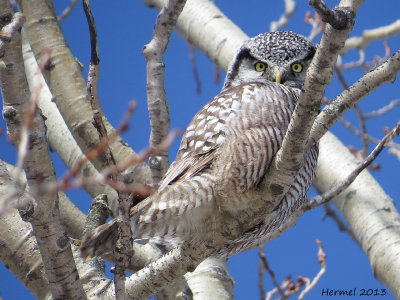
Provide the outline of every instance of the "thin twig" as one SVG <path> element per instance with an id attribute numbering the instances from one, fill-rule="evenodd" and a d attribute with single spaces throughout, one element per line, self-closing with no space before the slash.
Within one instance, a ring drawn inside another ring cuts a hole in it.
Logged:
<path id="1" fill-rule="evenodd" d="M 395 99 L 397 100 L 392 100 L 388 105 L 384 106 L 377 110 L 364 114 L 364 118 L 366 119 L 376 117 L 381 116 L 386 113 L 393 109 L 397 106 L 400 106 L 400 99 Z"/>
<path id="2" fill-rule="evenodd" d="M 100 105 L 97 88 L 99 73 L 99 64 L 97 34 L 94 19 L 90 7 L 89 0 L 83 0 L 83 6 L 89 26 L 91 50 L 91 57 L 88 78 L 87 89 L 94 117 L 94 124 L 98 132 L 100 140 L 105 140 L 104 157 L 108 167 L 114 166 L 116 162 L 108 143 L 108 134 L 103 119 L 103 113 Z M 118 192 L 119 213 L 121 221 L 120 224 L 120 232 L 118 240 L 119 249 L 116 253 L 118 257 L 114 272 L 115 278 L 114 282 L 115 288 L 115 295 L 117 300 L 121 300 L 126 298 L 125 285 L 125 276 L 126 270 L 129 265 L 129 261 L 133 254 L 132 243 L 132 236 L 129 211 L 131 204 L 131 195 L 127 193 L 122 193 Z M 121 181 L 122 177 L 120 173 L 109 173 L 111 181 Z"/>
<path id="3" fill-rule="evenodd" d="M 98 52 L 97 33 L 94 19 L 92 14 L 90 8 L 89 0 L 84 0 L 83 5 L 89 28 L 90 36 L 91 54 L 91 58 L 89 68 L 88 78 L 87 89 L 88 94 L 93 113 L 94 123 L 99 135 L 99 139 L 107 138 L 107 131 L 102 118 L 103 114 L 100 103 L 98 95 L 98 89 L 97 89 L 99 74 L 99 66 L 100 60 L 98 56 Z M 108 165 L 112 165 L 116 163 L 111 152 L 108 145 L 104 151 L 104 157 Z"/>
<path id="4" fill-rule="evenodd" d="M 362 134 L 363 132 L 362 139 L 362 146 L 363 144 L 362 156 L 363 158 L 367 156 L 367 154 L 369 151 L 368 145 L 368 141 L 364 136 L 367 132 L 365 118 L 358 104 L 354 104 L 354 109 L 359 119 L 359 121 Z"/>
<path id="5" fill-rule="evenodd" d="M 387 134 L 369 155 L 365 158 L 363 162 L 358 165 L 347 177 L 347 178 L 338 184 L 322 195 L 320 195 L 313 197 L 308 200 L 304 211 L 312 209 L 324 203 L 328 202 L 333 198 L 345 190 L 356 178 L 366 167 L 368 167 L 393 138 L 400 133 L 400 120 L 395 127 Z"/>
<path id="6" fill-rule="evenodd" d="M 94 147 L 88 150 L 83 157 L 79 159 L 69 171 L 68 173 L 64 175 L 60 182 L 61 185 L 63 185 L 62 189 L 67 188 L 71 179 L 77 176 L 77 175 L 81 170 L 84 166 L 87 161 L 91 161 L 95 159 L 104 152 L 107 146 L 109 141 L 111 141 L 116 138 L 128 129 L 128 123 L 133 114 L 136 107 L 136 102 L 133 101 L 129 103 L 128 108 L 125 114 L 122 119 L 121 123 L 117 130 L 110 135 L 106 137 L 101 138 L 100 142 Z"/>
<path id="7" fill-rule="evenodd" d="M 264 269 L 265 271 L 264 265 L 261 259 L 259 261 L 259 267 L 258 271 L 259 279 L 258 286 L 259 290 L 260 300 L 264 300 L 265 298 L 264 280 Z M 263 251 L 263 245 L 260 245 L 259 248 L 259 252 Z"/>
<path id="8" fill-rule="evenodd" d="M 323 275 L 326 271 L 326 255 L 323 249 L 322 244 L 319 240 L 316 240 L 319 249 L 317 254 L 318 260 L 321 266 L 321 268 L 317 275 L 315 276 L 311 282 L 307 282 L 305 289 L 301 292 L 298 298 L 298 300 L 302 300 L 307 293 L 313 289 L 322 277 Z"/>
<path id="9" fill-rule="evenodd" d="M 363 149 L 362 154 L 363 158 L 367 156 L 368 150 L 368 140 L 364 137 L 367 132 L 365 118 L 361 110 L 357 104 L 356 103 L 353 107 L 358 117 L 362 134 L 361 139 L 362 137 L 362 141 Z M 335 71 L 341 84 L 343 88 L 344 89 L 348 89 L 349 87 L 340 69 L 340 68 L 335 67 Z"/>
<path id="10" fill-rule="evenodd" d="M 359 49 L 359 59 L 358 61 L 354 61 L 343 64 L 340 55 L 336 65 L 340 70 L 346 70 L 354 68 L 359 67 L 363 68 L 365 72 L 367 72 L 380 64 L 390 57 L 391 51 L 389 45 L 387 41 L 383 42 L 385 53 L 384 57 L 378 56 L 374 56 L 372 60 L 370 61 L 366 61 L 366 55 L 364 49 Z"/>
<path id="11" fill-rule="evenodd" d="M 164 83 L 164 68 L 163 56 L 166 50 L 173 27 L 176 25 L 177 19 L 184 7 L 186 0 L 169 0 L 166 5 L 161 11 L 158 16 L 151 40 L 142 50 L 147 62 L 147 92 L 148 108 L 150 119 L 151 128 L 150 141 L 150 147 L 155 147 L 165 139 L 169 132 L 170 122 L 169 109 L 166 97 Z M 149 158 L 149 163 L 154 183 L 158 183 L 167 171 L 169 163 L 168 152 L 166 152 Z"/>
<path id="12" fill-rule="evenodd" d="M 338 60 L 335 66 L 341 70 L 346 70 L 358 67 L 363 67 L 364 69 L 366 65 L 365 58 L 365 51 L 362 49 L 358 51 L 359 55 L 359 57 L 358 61 L 354 61 L 343 64 L 342 61 L 342 57 L 340 56 L 339 55 Z"/>
<path id="13" fill-rule="evenodd" d="M 369 135 L 368 134 L 364 134 L 356 128 L 348 121 L 342 117 L 339 117 L 340 122 L 346 127 L 350 130 L 356 135 L 363 137 L 369 141 L 377 145 L 378 144 L 380 143 L 380 140 Z M 396 149 L 400 149 L 400 144 L 394 143 L 395 142 L 391 142 L 387 145 Z"/>
<path id="14" fill-rule="evenodd" d="M 321 20 L 320 16 L 316 12 L 314 16 L 312 16 L 311 12 L 307 11 L 305 17 L 304 21 L 312 26 L 311 27 L 311 31 L 308 37 L 309 40 L 311 41 L 315 39 L 317 35 L 325 30 L 325 25 L 326 23 Z"/>
<path id="15" fill-rule="evenodd" d="M 192 67 L 192 71 L 194 78 L 196 86 L 196 93 L 199 94 L 201 93 L 201 89 L 202 89 L 201 85 L 201 81 L 199 75 L 196 62 L 195 49 L 195 47 L 191 44 L 189 42 L 190 56 L 191 65 Z"/>
<path id="16" fill-rule="evenodd" d="M 329 204 L 330 203 L 325 203 L 324 205 L 325 213 L 322 219 L 324 220 L 326 217 L 330 217 L 337 225 L 339 229 L 339 231 L 345 232 L 355 241 L 356 241 L 353 233 L 351 229 L 346 225 L 335 211 Z"/>
<path id="17" fill-rule="evenodd" d="M 374 90 L 383 84 L 389 82 L 394 82 L 396 76 L 400 69 L 400 50 L 395 53 L 382 64 L 367 73 L 354 84 L 344 91 L 327 105 L 324 108 L 319 114 L 313 125 L 308 142 L 308 148 L 311 148 L 313 144 L 321 138 L 337 120 L 341 116 L 355 104 L 372 92 Z"/>
<path id="18" fill-rule="evenodd" d="M 287 289 L 289 285 L 291 285 L 293 282 L 291 278 L 292 277 L 287 277 L 283 282 L 281 286 L 279 287 L 283 290 Z M 279 293 L 278 287 L 277 289 L 275 286 L 275 288 L 267 292 L 267 294 L 265 300 L 271 300 L 274 295 Z M 286 297 L 280 297 L 279 300 L 286 299 L 288 298 Z"/>
<path id="19" fill-rule="evenodd" d="M 349 49 L 365 49 L 368 44 L 378 39 L 387 39 L 400 33 L 400 18 L 391 24 L 373 29 L 368 30 L 364 30 L 361 37 L 354 37 L 347 39 L 344 47 L 341 51 L 341 55 L 345 55 Z"/>
<path id="20" fill-rule="evenodd" d="M 286 298 L 284 291 L 281 287 L 277 280 L 275 275 L 273 271 L 270 267 L 267 260 L 266 256 L 262 247 L 260 247 L 259 250 L 259 255 L 260 259 L 263 264 L 265 269 L 269 274 L 270 275 L 274 285 L 281 295 L 283 299 L 287 299 Z"/>
<path id="21" fill-rule="evenodd" d="M 71 0 L 71 2 L 69 6 L 65 8 L 63 12 L 62 12 L 60 16 L 58 16 L 58 21 L 60 22 L 64 20 L 73 10 L 78 2 L 78 0 Z"/>
<path id="22" fill-rule="evenodd" d="M 285 11 L 284 12 L 280 17 L 278 21 L 272 21 L 270 25 L 270 30 L 271 32 L 276 31 L 281 28 L 287 25 L 288 23 L 289 18 L 291 18 L 296 8 L 296 2 L 293 0 L 284 0 L 285 7 Z"/>
<path id="23" fill-rule="evenodd" d="M 390 147 L 388 151 L 388 153 L 396 156 L 399 161 L 400 161 L 400 150 L 396 149 L 392 147 Z"/>

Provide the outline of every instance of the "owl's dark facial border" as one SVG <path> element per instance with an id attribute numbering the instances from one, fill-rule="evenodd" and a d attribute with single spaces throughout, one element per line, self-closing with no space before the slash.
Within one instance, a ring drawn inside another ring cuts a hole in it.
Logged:
<path id="1" fill-rule="evenodd" d="M 250 49 L 246 48 L 241 48 L 239 52 L 234 60 L 235 63 L 229 67 L 223 88 L 224 89 L 231 87 L 232 80 L 238 75 L 240 65 L 241 65 L 243 59 L 248 58 L 253 58 L 250 54 Z"/>

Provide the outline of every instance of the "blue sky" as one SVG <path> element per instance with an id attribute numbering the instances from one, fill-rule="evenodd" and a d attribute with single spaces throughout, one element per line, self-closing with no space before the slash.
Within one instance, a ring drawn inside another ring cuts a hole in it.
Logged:
<path id="1" fill-rule="evenodd" d="M 99 97 L 106 115 L 113 125 L 117 126 L 130 100 L 136 100 L 139 104 L 130 123 L 130 129 L 122 136 L 137 152 L 148 145 L 150 129 L 146 104 L 146 79 L 145 60 L 141 53 L 143 46 L 150 40 L 157 12 L 147 7 L 140 1 L 93 1 L 91 5 L 96 22 L 99 39 L 99 53 L 101 61 L 101 71 L 99 83 Z M 279 281 L 291 274 L 294 279 L 299 275 L 313 278 L 320 268 L 317 259 L 316 237 L 322 241 L 327 255 L 327 272 L 317 286 L 309 295 L 308 299 L 320 299 L 322 289 L 375 289 L 384 287 L 374 279 L 368 260 L 358 245 L 353 242 L 347 234 L 339 232 L 335 223 L 330 219 L 322 221 L 324 210 L 319 208 L 302 216 L 296 226 L 265 246 L 266 255 Z M 202 94 L 196 94 L 196 87 L 192 71 L 188 43 L 174 33 L 165 57 L 166 71 L 166 90 L 171 112 L 171 128 L 184 129 L 198 110 L 220 91 L 224 75 L 221 70 L 221 82 L 214 82 L 214 66 L 200 51 L 194 51 L 202 87 Z M 283 1 L 247 0 L 216 1 L 223 12 L 250 36 L 269 30 L 270 22 L 278 19 L 283 10 Z M 235 299 L 258 299 L 258 252 L 254 250 L 237 255 L 228 261 L 229 270 L 236 283 L 235 290 Z M 399 17 L 400 2 L 396 0 L 365 1 L 360 10 L 352 35 L 359 35 L 365 30 L 392 23 Z M 86 79 L 90 55 L 88 28 L 80 2 L 77 7 L 61 25 L 73 53 L 85 66 L 83 73 Z M 372 173 L 385 190 L 395 201 L 399 200 L 400 190 L 397 177 L 400 162 L 385 152 L 378 159 L 382 170 Z M 0 264 L 0 296 L 4 299 L 33 299 L 32 295 L 24 288 L 4 266 Z M 361 103 L 361 109 L 366 112 L 376 109 L 399 96 L 399 83 L 395 82 L 375 91 Z M 392 127 L 398 122 L 400 107 L 378 119 L 368 121 L 367 126 L 370 134 L 378 138 L 383 136 L 382 130 L 384 126 Z M 286 28 L 307 36 L 311 27 L 304 23 L 305 12 L 311 10 L 305 1 L 298 1 L 298 8 Z M 16 153 L 4 134 L 0 136 L 0 158 L 15 164 Z M 338 123 L 332 130 L 347 145 L 361 146 L 360 140 Z M 80 191 L 73 191 L 68 193 L 80 208 L 86 212 L 92 199 Z M 375 41 L 366 49 L 367 61 L 376 55 L 384 56 L 383 41 Z M 342 90 L 335 76 L 325 95 L 331 100 Z M 358 69 L 343 73 L 349 84 L 353 83 L 363 74 L 363 70 Z M 400 36 L 388 39 L 392 52 L 400 50 Z M 58 178 L 64 174 L 65 168 L 59 158 L 54 154 Z M 57 12 L 61 12 L 71 1 L 57 0 L 55 4 Z M 351 51 L 344 61 L 358 60 L 358 51 Z M 266 291 L 273 288 L 270 278 L 266 273 L 264 282 Z M 345 116 L 358 127 L 358 122 L 354 113 L 350 112 Z M 170 149 L 171 161 L 175 156 L 178 145 L 178 140 Z M 339 1 L 325 1 L 331 7 Z M 4 121 L 0 119 L 0 127 L 5 129 Z M 392 299 L 389 295 L 382 299 Z"/>

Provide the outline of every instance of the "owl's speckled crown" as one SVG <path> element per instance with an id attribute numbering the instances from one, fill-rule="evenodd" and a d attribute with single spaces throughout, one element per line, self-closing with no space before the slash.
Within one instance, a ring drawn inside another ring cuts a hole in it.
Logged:
<path id="1" fill-rule="evenodd" d="M 290 60 L 298 56 L 302 52 L 307 51 L 312 55 L 315 51 L 315 46 L 305 37 L 291 31 L 279 31 L 275 32 L 262 33 L 244 42 L 241 48 L 250 50 L 250 54 L 256 57 L 260 57 L 277 63 Z"/>

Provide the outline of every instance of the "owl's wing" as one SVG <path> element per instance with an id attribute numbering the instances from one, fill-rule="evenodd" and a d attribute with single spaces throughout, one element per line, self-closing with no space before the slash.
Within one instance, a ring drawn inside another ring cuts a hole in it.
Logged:
<path id="1" fill-rule="evenodd" d="M 236 93 L 236 87 L 222 92 L 205 105 L 195 116 L 190 123 L 183 136 L 176 159 L 171 165 L 160 185 L 159 190 L 163 189 L 166 186 L 175 182 L 192 177 L 210 166 L 218 155 L 218 150 L 225 140 L 225 122 L 231 111 L 232 102 L 233 97 Z"/>

